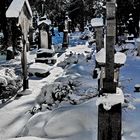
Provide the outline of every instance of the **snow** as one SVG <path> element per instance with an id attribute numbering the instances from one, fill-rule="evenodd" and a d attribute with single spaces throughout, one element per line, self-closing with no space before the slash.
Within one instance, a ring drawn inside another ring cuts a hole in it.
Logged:
<path id="1" fill-rule="evenodd" d="M 96 105 L 99 106 L 101 104 L 103 104 L 104 109 L 106 110 L 110 110 L 112 106 L 113 106 L 120 103 L 123 104 L 124 102 L 124 96 L 122 90 L 119 88 L 117 88 L 116 91 L 116 93 L 110 93 L 112 94 L 107 93 L 103 93 L 103 95 L 101 95 L 101 96 L 97 98 Z"/>
<path id="2" fill-rule="evenodd" d="M 136 84 L 135 86 L 136 88 L 140 88 L 140 84 Z"/>
<path id="3" fill-rule="evenodd" d="M 28 72 L 33 74 L 38 73 L 42 73 L 40 74 L 46 73 L 52 69 L 52 67 L 48 65 L 41 63 L 34 63 L 30 65 L 28 69 Z"/>
<path id="4" fill-rule="evenodd" d="M 11 4 L 6 12 L 6 17 L 10 17 L 8 18 L 12 17 L 16 17 L 15 18 L 19 17 L 21 11 L 24 4 L 25 2 L 27 6 L 31 17 L 32 15 L 32 13 L 28 0 L 13 0 Z"/>
<path id="5" fill-rule="evenodd" d="M 19 76 L 15 76 L 17 75 L 15 74 L 13 69 L 5 68 L 1 68 L 0 72 L 0 76 L 5 78 L 8 82 L 11 80 L 13 80 L 17 78 Z"/>
<path id="6" fill-rule="evenodd" d="M 93 52 L 91 56 L 91 60 L 87 61 L 86 56 L 93 51 L 87 44 L 79 45 L 80 39 L 79 40 L 80 33 L 74 33 L 72 36 L 75 45 L 70 47 L 63 52 L 58 58 L 56 64 L 51 68 L 49 76 L 44 78 L 29 77 L 29 85 L 30 89 L 25 91 L 21 91 L 18 93 L 24 93 L 23 97 L 14 97 L 5 104 L 0 104 L 0 114 L 1 118 L 0 129 L 0 139 L 3 140 L 52 140 L 84 140 L 88 138 L 90 140 L 97 140 L 98 120 L 98 112 L 96 102 L 98 100 L 97 93 L 97 81 L 92 78 L 93 71 L 95 64 L 95 57 Z M 126 64 L 121 68 L 120 73 L 119 87 L 121 88 L 124 94 L 124 97 L 120 95 L 114 95 L 120 97 L 119 101 L 115 99 L 109 95 L 108 97 L 110 100 L 111 105 L 107 106 L 107 110 L 111 106 L 117 103 L 123 102 L 123 97 L 125 102 L 123 105 L 122 122 L 122 140 L 139 140 L 140 136 L 139 130 L 140 128 L 140 124 L 139 120 L 140 116 L 140 96 L 139 92 L 134 92 L 134 86 L 140 83 L 139 75 L 140 65 L 140 57 L 135 56 L 134 49 L 136 48 L 134 44 L 126 44 L 122 47 L 117 49 L 117 51 L 127 48 L 126 55 L 127 53 L 127 61 L 125 55 L 118 52 L 117 53 L 116 63 L 123 64 L 126 59 Z M 77 85 L 73 87 L 72 93 L 68 94 L 62 101 L 52 101 L 51 94 L 54 89 L 54 92 L 58 82 L 62 87 L 70 81 Z M 41 69 L 46 70 L 48 69 L 48 65 L 37 64 L 33 65 L 30 63 L 34 63 L 34 59 L 37 51 L 33 51 L 28 53 L 28 61 L 29 65 L 35 69 Z M 71 63 L 67 65 L 64 68 L 56 66 L 61 62 L 63 62 L 67 59 L 69 59 L 70 52 L 79 57 L 77 64 Z M 15 59 L 4 63 L 0 63 L 3 66 L 8 67 L 12 67 L 16 69 L 20 68 L 20 59 Z M 57 35 L 53 38 L 57 46 L 61 44 L 62 34 Z M 100 53 L 104 55 L 96 55 L 101 62 L 105 63 L 105 53 Z M 48 104 L 43 102 L 42 106 L 42 110 L 40 112 L 40 105 L 43 101 L 47 101 L 47 102 L 52 104 L 53 106 L 48 109 Z M 34 116 L 31 113 L 33 109 L 38 109 Z M 30 91 L 32 91 L 30 95 L 24 95 Z M 103 103 L 103 99 L 99 99 L 99 103 Z M 47 96 L 45 96 L 45 91 L 48 91 Z M 78 105 L 72 105 L 72 103 L 76 103 Z M 59 41 L 56 40 L 59 38 Z"/>
<path id="7" fill-rule="evenodd" d="M 7 80 L 3 77 L 0 76 L 0 84 L 4 86 L 7 86 L 8 85 Z"/>
<path id="8" fill-rule="evenodd" d="M 48 24 L 46 25 L 51 25 L 51 20 L 47 19 L 43 20 L 42 20 L 38 22 L 38 26 L 39 25 L 43 23 Z"/>
<path id="9" fill-rule="evenodd" d="M 12 138 L 8 140 L 47 140 L 43 138 L 31 137 L 24 137 L 22 138 Z"/>
<path id="10" fill-rule="evenodd" d="M 95 18 L 91 19 L 91 25 L 94 27 L 100 27 L 104 26 L 103 22 L 103 18 Z"/>
<path id="11" fill-rule="evenodd" d="M 95 99 L 93 99 L 89 101 L 80 105 L 74 106 L 69 106 L 61 107 L 51 112 L 44 112 L 36 114 L 35 116 L 30 119 L 25 127 L 24 131 L 24 135 L 29 136 L 30 136 L 34 135 L 39 137 L 40 136 L 45 135 L 46 137 L 46 139 L 54 139 L 71 140 L 75 140 L 79 139 L 84 140 L 88 135 L 88 139 L 91 140 L 96 137 L 96 131 L 97 121 L 97 117 L 95 117 L 97 114 L 97 109 L 95 105 Z M 92 123 L 89 122 L 93 121 L 92 122 Z M 41 119 L 41 123 L 40 121 Z"/>
<path id="12" fill-rule="evenodd" d="M 137 37 L 136 42 L 140 43 L 140 38 L 138 38 Z"/>
<path id="13" fill-rule="evenodd" d="M 11 47 L 9 47 L 6 49 L 12 52 L 13 50 L 13 48 Z"/>
<path id="14" fill-rule="evenodd" d="M 43 48 L 41 48 L 37 51 L 38 55 L 40 53 L 52 53 L 53 55 L 54 51 L 53 49 L 49 49 L 45 48 L 47 49 Z"/>
<path id="15" fill-rule="evenodd" d="M 32 94 L 32 90 L 28 89 L 25 90 L 17 93 L 19 94 L 17 95 L 27 95 Z"/>
<path id="16" fill-rule="evenodd" d="M 126 60 L 126 55 L 125 54 L 120 52 L 116 52 L 114 56 L 114 63 L 117 64 L 121 64 L 119 65 L 124 64 L 125 64 Z M 96 61 L 101 64 L 105 64 L 106 62 L 106 52 L 104 48 L 102 48 L 95 56 Z"/>

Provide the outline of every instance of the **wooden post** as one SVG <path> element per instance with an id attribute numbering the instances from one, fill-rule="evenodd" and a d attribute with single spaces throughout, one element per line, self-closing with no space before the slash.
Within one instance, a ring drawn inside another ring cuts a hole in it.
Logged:
<path id="1" fill-rule="evenodd" d="M 106 65 L 105 76 L 106 74 L 104 81 L 104 88 L 103 86 L 104 92 L 109 93 L 116 93 L 116 87 L 114 83 L 114 47 L 116 40 L 116 11 L 115 2 L 108 2 L 108 0 L 106 5 L 107 9 L 107 27 L 106 44 Z"/>
<path id="2" fill-rule="evenodd" d="M 104 46 L 103 41 L 103 27 L 96 27 L 96 48 L 97 52 L 101 50 Z"/>
<path id="3" fill-rule="evenodd" d="M 116 23 L 115 14 L 116 16 L 115 0 L 107 0 L 106 9 L 107 7 L 107 27 L 106 46 L 106 57 L 105 74 L 105 78 L 103 81 L 103 88 L 101 94 L 104 93 L 115 94 L 116 92 L 116 85 L 114 82 L 114 48 L 116 37 Z M 102 104 L 100 104 L 98 110 L 98 140 L 121 140 L 121 104 L 114 105 L 110 110 L 105 110 Z"/>
<path id="4" fill-rule="evenodd" d="M 23 45 L 22 56 L 21 60 L 22 66 L 23 80 L 23 90 L 25 90 L 29 88 L 28 85 L 28 81 L 27 68 L 27 58 L 26 45 L 26 41 L 24 35 L 23 36 Z"/>
<path id="5" fill-rule="evenodd" d="M 96 29 L 96 51 L 99 52 L 104 46 L 103 39 L 104 41 L 103 34 L 103 26 L 99 27 L 96 27 L 95 31 Z M 96 79 L 98 76 L 96 67 L 97 68 L 99 68 L 99 66 L 97 62 L 95 60 L 95 69 L 93 71 L 93 79 Z"/>

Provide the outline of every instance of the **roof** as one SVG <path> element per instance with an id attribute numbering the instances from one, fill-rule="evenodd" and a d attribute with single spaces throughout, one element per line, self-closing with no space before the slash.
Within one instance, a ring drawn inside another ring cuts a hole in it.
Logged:
<path id="1" fill-rule="evenodd" d="M 28 0 L 13 0 L 11 4 L 6 12 L 6 17 L 15 17 L 15 18 L 19 17 L 21 11 L 24 4 L 25 2 L 29 11 L 30 16 L 32 16 L 32 11 L 29 3 Z"/>

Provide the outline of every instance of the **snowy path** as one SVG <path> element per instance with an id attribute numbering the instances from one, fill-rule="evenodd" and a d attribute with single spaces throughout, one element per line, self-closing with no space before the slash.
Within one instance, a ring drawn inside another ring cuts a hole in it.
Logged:
<path id="1" fill-rule="evenodd" d="M 7 104 L 0 108 L 0 119 L 1 117 L 0 126 L 0 140 L 4 140 L 8 138 L 12 138 L 16 137 L 20 133 L 24 126 L 27 122 L 31 116 L 29 112 L 30 109 L 34 106 L 36 97 L 40 94 L 41 88 L 47 83 L 51 83 L 57 78 L 62 75 L 64 70 L 61 68 L 56 66 L 59 62 L 64 60 L 65 58 L 65 54 L 63 53 L 58 59 L 57 63 L 55 64 L 53 69 L 50 71 L 50 75 L 48 77 L 41 79 L 33 77 L 29 79 L 29 86 L 32 91 L 32 94 L 20 97 L 21 98 L 17 98 L 14 100 L 10 100 Z M 84 53 L 85 49 L 87 51 L 91 51 L 91 49 L 89 49 L 83 45 L 80 46 L 71 48 L 66 51 L 72 51 L 76 53 Z M 30 62 L 33 62 L 34 55 L 31 55 Z"/>
<path id="2" fill-rule="evenodd" d="M 45 85 L 46 83 L 50 83 L 54 81 L 57 77 L 58 76 L 63 72 L 63 69 L 61 68 L 55 67 L 51 72 L 51 73 L 47 78 L 41 79 L 40 80 L 35 78 L 29 80 L 29 86 L 32 91 L 32 94 L 30 95 L 23 96 L 18 99 L 14 100 L 10 100 L 7 104 L 0 108 L 0 119 L 1 117 L 0 126 L 0 140 L 4 140 L 7 138 L 9 138 L 17 136 L 31 116 L 29 112 L 30 109 L 34 106 L 36 97 L 38 96 L 41 90 L 41 87 Z M 64 53 L 60 58 L 60 60 L 58 58 L 58 61 L 63 60 L 64 58 Z M 33 57 L 32 55 L 31 57 Z"/>

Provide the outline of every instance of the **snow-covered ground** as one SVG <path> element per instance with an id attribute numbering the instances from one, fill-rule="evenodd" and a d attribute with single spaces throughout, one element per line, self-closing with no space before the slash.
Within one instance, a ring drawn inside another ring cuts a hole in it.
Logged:
<path id="1" fill-rule="evenodd" d="M 95 65 L 94 58 L 95 60 L 94 53 L 92 47 L 89 48 L 87 44 L 82 45 L 78 43 L 77 44 L 68 48 L 65 53 L 59 56 L 55 65 L 51 66 L 50 75 L 45 78 L 40 78 L 33 76 L 29 78 L 29 86 L 32 94 L 27 95 L 19 97 L 14 97 L 6 103 L 0 105 L 0 140 L 7 140 L 5 139 L 14 140 L 68 140 L 97 140 L 97 124 L 98 109 L 96 105 L 97 87 L 97 80 L 92 78 L 93 70 Z M 120 71 L 120 85 L 125 95 L 125 100 L 128 102 L 124 104 L 123 113 L 123 121 L 122 140 L 139 140 L 140 136 L 139 132 L 140 126 L 139 120 L 140 116 L 140 93 L 134 92 L 134 88 L 135 84 L 140 84 L 139 74 L 140 68 L 140 57 L 134 56 L 135 52 L 133 51 L 127 50 L 127 55 L 129 55 L 125 64 Z M 9 65 L 12 67 L 16 66 L 18 70 L 20 66 L 20 58 L 5 63 L 1 63 L 1 65 Z M 36 50 L 28 53 L 28 61 L 30 64 L 34 63 L 34 59 L 36 56 Z M 62 34 L 56 34 L 53 40 L 57 42 L 53 43 L 58 45 L 60 42 L 56 40 L 62 40 Z M 87 57 L 91 53 L 91 60 L 88 60 Z M 74 38 L 75 35 L 73 33 L 73 38 L 78 42 L 78 38 Z M 77 58 L 76 64 L 73 60 L 73 58 Z M 60 94 L 59 90 L 63 91 L 63 94 Z M 64 64 L 64 60 L 69 62 Z M 50 97 L 51 102 L 47 102 Z M 69 91 L 69 93 L 65 93 L 65 91 Z M 59 99 L 60 95 L 62 100 Z M 71 53 L 73 57 L 70 57 Z M 65 90 L 63 87 L 66 86 Z"/>

